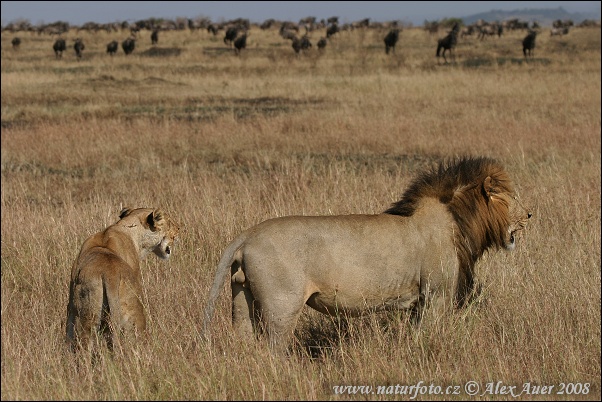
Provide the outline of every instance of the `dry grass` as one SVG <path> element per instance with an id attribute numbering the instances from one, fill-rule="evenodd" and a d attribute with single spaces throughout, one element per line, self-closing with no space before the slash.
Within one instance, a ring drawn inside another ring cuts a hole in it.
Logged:
<path id="1" fill-rule="evenodd" d="M 105 45 L 112 39 L 124 40 L 126 34 L 81 34 L 86 45 L 83 61 L 77 62 L 72 47 L 75 31 L 67 35 L 69 48 L 61 60 L 54 60 L 51 37 L 23 34 L 20 51 L 10 49 L 11 34 L 2 33 L 2 132 L 1 141 L 2 399 L 408 399 L 408 395 L 335 395 L 334 385 L 410 385 L 461 386 L 459 395 L 418 395 L 418 399 L 465 399 L 465 382 L 554 385 L 553 393 L 536 399 L 600 399 L 601 214 L 600 29 L 575 29 L 562 38 L 540 34 L 533 61 L 523 62 L 520 44 L 523 34 L 511 33 L 499 39 L 460 41 L 456 64 L 439 65 L 435 58 L 435 38 L 418 29 L 402 31 L 395 55 L 385 56 L 382 32 L 341 32 L 319 56 L 317 48 L 299 57 L 276 33 L 255 30 L 240 58 L 223 46 L 222 35 L 182 32 L 160 33 L 161 49 L 180 49 L 179 56 L 143 56 L 150 47 L 150 34 L 141 38 L 133 55 L 106 56 Z M 533 207 L 534 217 L 513 253 L 488 253 L 479 264 L 479 279 L 485 288 L 481 302 L 437 322 L 429 321 L 418 331 L 394 313 L 353 319 L 342 329 L 337 321 L 309 310 L 302 315 L 291 356 L 285 360 L 272 358 L 262 342 L 245 346 L 230 330 L 229 287 L 219 298 L 210 347 L 197 339 L 202 311 L 221 250 L 238 232 L 267 218 L 292 214 L 379 213 L 396 201 L 415 173 L 439 160 L 465 154 L 492 156 L 504 162 L 524 200 Z M 163 206 L 180 220 L 182 235 L 171 261 L 166 264 L 151 256 L 143 265 L 150 339 L 91 367 L 62 353 L 70 268 L 84 238 L 116 221 L 121 206 Z M 590 384 L 586 395 L 557 395 L 562 383 Z M 479 399 L 518 399 L 511 396 L 483 394 Z"/>

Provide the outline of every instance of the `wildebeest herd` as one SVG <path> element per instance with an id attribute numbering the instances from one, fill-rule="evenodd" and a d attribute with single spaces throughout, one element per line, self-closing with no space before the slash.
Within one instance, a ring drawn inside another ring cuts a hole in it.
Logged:
<path id="1" fill-rule="evenodd" d="M 194 31 L 202 29 L 215 36 L 224 31 L 223 44 L 234 49 L 237 56 L 246 49 L 251 27 L 249 20 L 241 18 L 220 23 L 214 23 L 205 18 L 194 20 L 162 20 L 161 24 L 157 24 L 156 19 L 142 20 L 132 24 L 125 22 L 118 24 L 103 24 L 87 23 L 77 28 L 77 32 L 83 31 L 94 32 L 104 30 L 110 33 L 129 30 L 129 36 L 121 42 L 121 47 L 125 55 L 132 54 L 143 30 L 150 31 L 151 45 L 156 46 L 159 41 L 159 32 L 164 31 L 187 29 Z M 317 47 L 320 52 L 324 51 L 328 43 L 343 32 L 358 29 L 383 29 L 387 32 L 383 39 L 386 54 L 394 53 L 403 29 L 402 24 L 397 21 L 388 23 L 370 22 L 369 18 L 349 24 L 339 24 L 338 17 L 333 17 L 318 22 L 315 17 L 307 17 L 296 23 L 289 21 L 279 22 L 270 18 L 257 27 L 262 30 L 274 28 L 279 24 L 278 33 L 284 40 L 289 40 L 295 54 L 300 54 L 312 48 L 311 36 L 316 30 L 324 29 L 326 34 L 317 40 Z M 529 23 L 515 19 L 491 23 L 481 20 L 469 25 L 464 25 L 460 19 L 449 19 L 442 22 L 432 21 L 425 21 L 424 30 L 430 34 L 436 34 L 440 28 L 450 27 L 446 36 L 437 39 L 436 53 L 437 61 L 441 56 L 448 63 L 446 52 L 455 61 L 455 49 L 459 38 L 464 38 L 476 32 L 478 39 L 482 40 L 488 36 L 502 36 L 504 31 L 524 30 L 529 31 L 522 41 L 522 51 L 525 59 L 533 57 L 537 34 L 541 32 L 541 27 L 535 21 L 530 28 Z M 53 50 L 56 58 L 60 60 L 67 47 L 67 43 L 63 35 L 73 28 L 63 21 L 38 27 L 38 33 L 46 33 L 60 36 L 53 42 Z M 549 35 L 566 35 L 574 25 L 572 21 L 555 20 Z M 73 48 L 78 61 L 82 59 L 85 46 L 82 39 L 79 37 L 74 40 Z M 11 24 L 3 27 L 3 31 L 17 32 L 23 30 L 32 31 L 34 27 Z M 113 56 L 119 51 L 119 42 L 112 39 L 106 46 L 106 53 Z M 14 37 L 11 42 L 13 49 L 19 49 L 22 42 L 21 37 Z M 578 26 L 588 26 L 585 21 Z"/>

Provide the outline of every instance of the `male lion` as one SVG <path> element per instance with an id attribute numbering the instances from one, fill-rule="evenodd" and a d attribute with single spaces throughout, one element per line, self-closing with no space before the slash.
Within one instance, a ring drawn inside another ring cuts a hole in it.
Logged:
<path id="1" fill-rule="evenodd" d="M 141 208 L 136 209 L 124 208 L 119 215 L 120 220 L 103 231 L 90 236 L 83 244 L 79 254 L 72 267 L 67 310 L 66 339 L 70 349 L 74 351 L 79 347 L 90 347 L 97 334 L 104 337 L 111 350 L 117 334 L 123 330 L 144 331 L 146 327 L 146 320 L 143 307 L 140 262 L 151 251 L 164 260 L 171 256 L 174 241 L 178 233 L 178 228 L 174 223 L 161 209 Z"/>
<path id="2" fill-rule="evenodd" d="M 289 216 L 267 220 L 243 232 L 228 245 L 219 263 L 204 315 L 203 334 L 207 332 L 217 298 L 226 278 L 230 272 L 232 296 L 232 322 L 236 330 L 246 335 L 252 334 L 261 318 L 273 349 L 282 352 L 305 304 L 325 314 L 334 315 L 341 313 L 352 315 L 387 309 L 411 309 L 418 321 L 426 305 L 462 306 L 473 289 L 474 265 L 488 248 L 514 249 L 516 232 L 524 228 L 531 214 L 522 207 L 514 193 L 510 178 L 499 163 L 490 158 L 463 158 L 420 175 L 408 188 L 401 199 L 382 214 L 372 215 L 312 216 Z"/>

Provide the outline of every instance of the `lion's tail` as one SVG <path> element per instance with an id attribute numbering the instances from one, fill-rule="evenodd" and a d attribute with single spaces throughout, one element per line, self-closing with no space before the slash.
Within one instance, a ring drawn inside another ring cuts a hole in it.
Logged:
<path id="1" fill-rule="evenodd" d="M 205 339 L 209 338 L 207 335 L 209 328 L 210 322 L 213 316 L 215 306 L 215 302 L 221 291 L 230 271 L 230 268 L 233 263 L 236 256 L 237 252 L 246 240 L 248 236 L 246 232 L 240 235 L 227 246 L 218 264 L 215 277 L 204 312 L 203 319 L 203 323 L 201 333 L 201 337 Z"/>

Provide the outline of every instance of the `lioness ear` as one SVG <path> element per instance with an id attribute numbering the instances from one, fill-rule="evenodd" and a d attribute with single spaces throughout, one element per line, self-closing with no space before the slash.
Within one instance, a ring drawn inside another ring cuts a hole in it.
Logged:
<path id="1" fill-rule="evenodd" d="M 149 226 L 152 231 L 156 231 L 163 223 L 164 219 L 163 214 L 164 216 L 163 212 L 160 208 L 156 208 L 152 213 L 148 215 L 147 220 L 147 222 Z"/>
<path id="2" fill-rule="evenodd" d="M 492 178 L 489 176 L 487 177 L 486 177 L 483 183 L 483 190 L 486 196 L 490 197 L 495 194 L 495 189 Z"/>
<path id="3" fill-rule="evenodd" d="M 128 215 L 131 210 L 131 208 L 127 208 L 127 207 L 122 209 L 119 215 L 119 219 L 123 219 L 124 217 Z"/>

